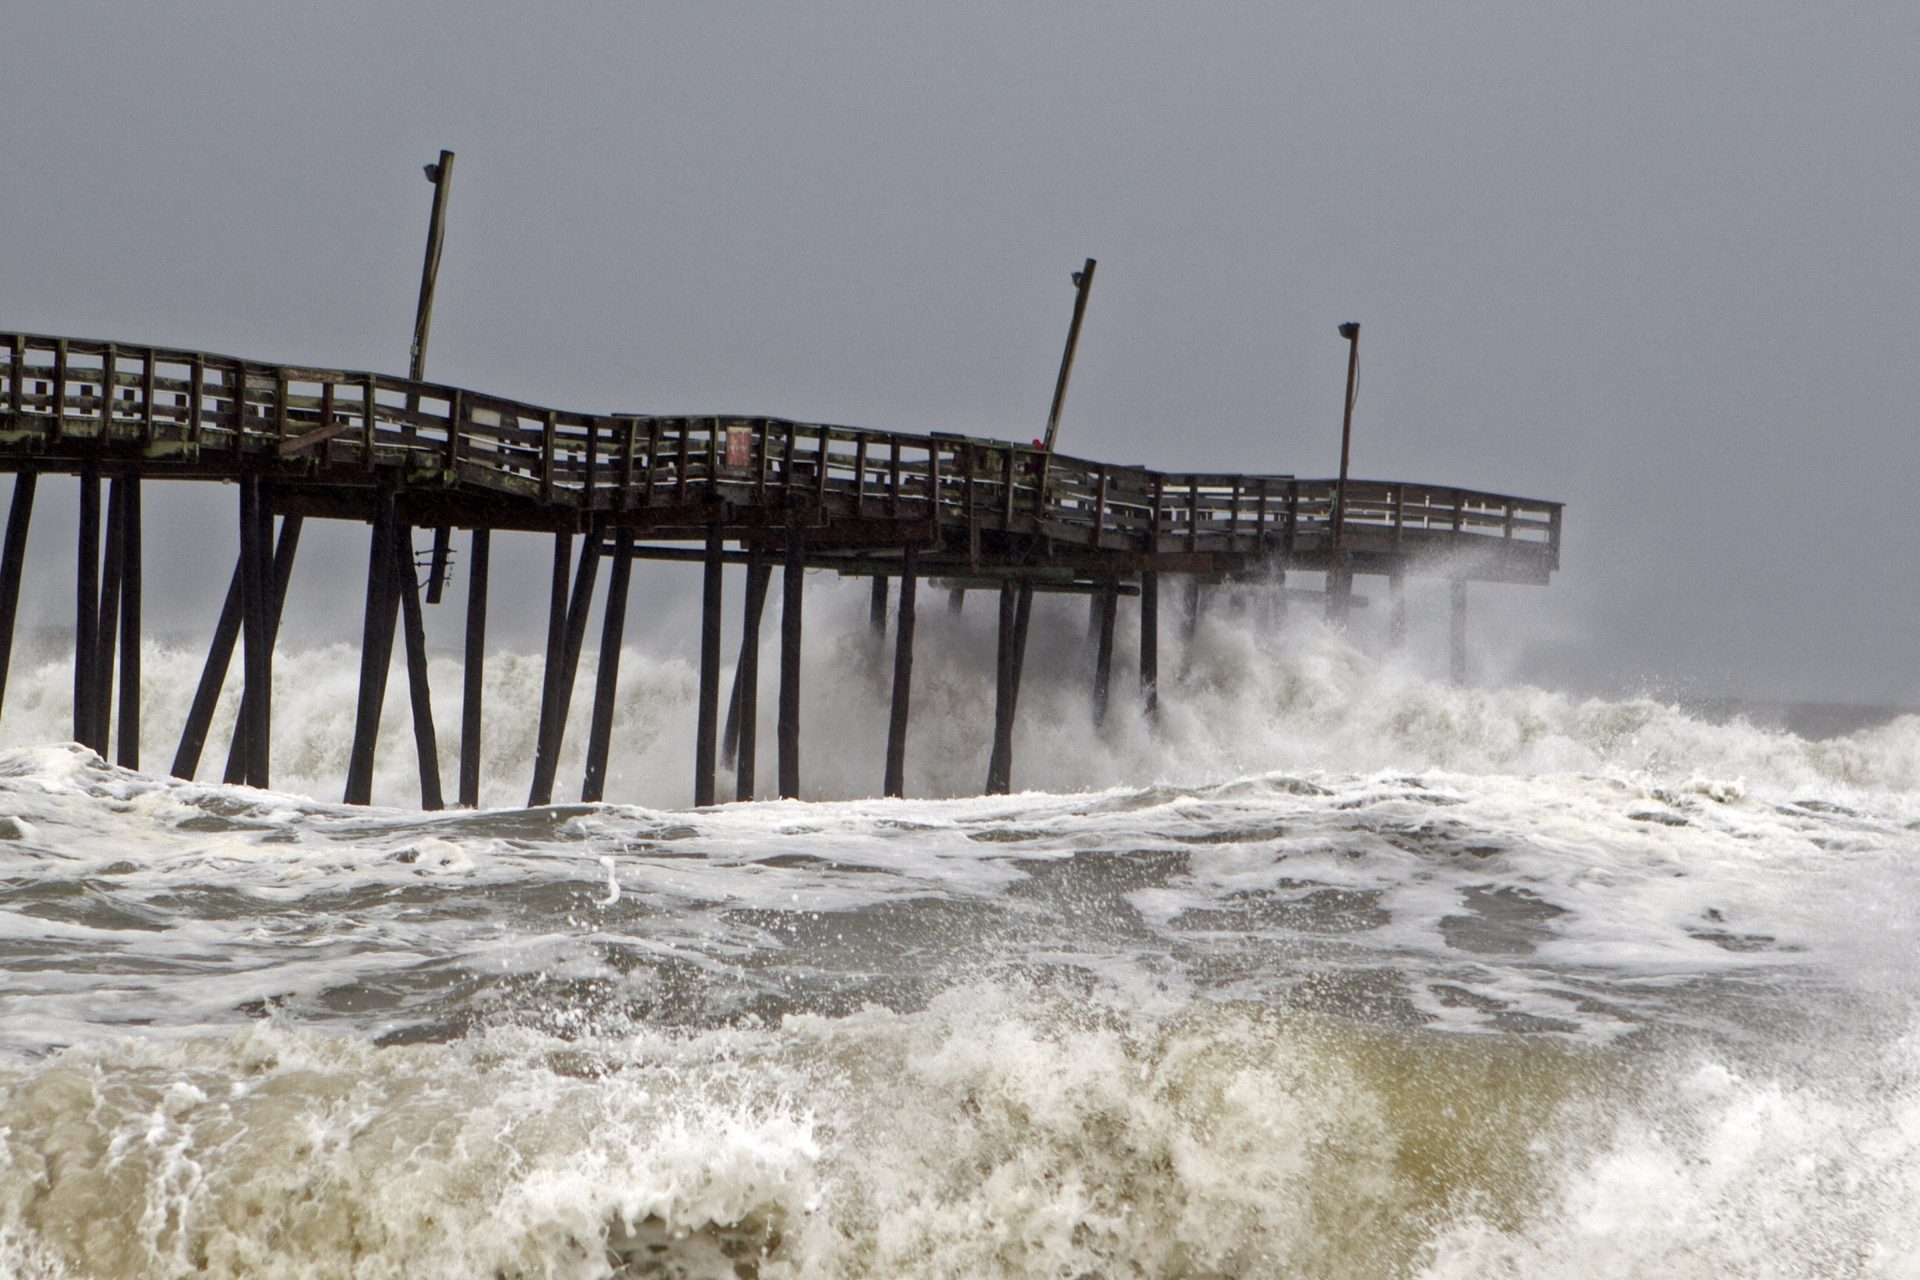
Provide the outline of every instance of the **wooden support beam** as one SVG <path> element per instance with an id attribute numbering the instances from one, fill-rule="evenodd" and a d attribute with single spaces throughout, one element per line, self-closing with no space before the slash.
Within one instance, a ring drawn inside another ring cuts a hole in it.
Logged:
<path id="1" fill-rule="evenodd" d="M 985 794 L 1008 794 L 1011 784 L 1011 741 L 1017 694 L 1015 643 L 1018 608 L 1018 591 L 1010 581 L 1002 584 L 999 596 L 999 622 L 997 634 L 995 718 Z"/>
<path id="2" fill-rule="evenodd" d="M 612 571 L 607 588 L 589 741 L 581 799 L 594 804 L 603 800 L 610 745 L 619 667 L 631 576 L 633 535 L 630 530 L 621 530 L 616 536 Z"/>
<path id="3" fill-rule="evenodd" d="M 891 798 L 904 796 L 904 764 L 910 708 L 918 563 L 917 548 L 907 547 L 903 562 L 896 628 L 894 665 L 883 793 Z"/>
<path id="4" fill-rule="evenodd" d="M 528 805 L 548 802 L 537 798 L 541 793 L 540 779 L 545 747 L 555 715 L 556 687 L 563 664 L 569 599 L 568 586 L 572 571 L 572 534 L 569 530 L 555 533 L 550 584 L 549 613 L 543 670 L 543 688 L 539 722 L 536 729 L 536 760 Z M 590 558 L 592 547 L 590 540 L 582 556 Z M 550 799 L 551 785 L 545 788 Z"/>
<path id="5" fill-rule="evenodd" d="M 123 524 L 119 630 L 121 653 L 119 683 L 120 712 L 115 760 L 121 767 L 138 770 L 140 763 L 140 707 L 143 574 L 141 482 L 138 476 L 127 476 L 122 508 Z M 147 356 L 147 375 L 152 377 L 152 355 Z"/>
<path id="6" fill-rule="evenodd" d="M 870 588 L 869 621 L 871 631 L 877 642 L 885 637 L 889 589 L 889 579 L 883 574 L 876 574 L 872 579 Z"/>
<path id="7" fill-rule="evenodd" d="M 398 600 L 394 584 L 395 501 L 391 489 L 378 490 L 370 540 L 360 674 L 355 728 L 344 803 L 365 805 L 370 803 L 379 725 L 391 658 Z"/>
<path id="8" fill-rule="evenodd" d="M 1467 650 L 1467 580 L 1462 577 L 1454 577 L 1451 582 L 1450 661 L 1450 674 L 1452 682 L 1457 685 L 1464 685 L 1467 680 L 1468 669 Z"/>
<path id="9" fill-rule="evenodd" d="M 778 791 L 781 798 L 798 798 L 800 790 L 799 754 L 801 667 L 805 559 L 805 529 L 796 516 L 789 521 L 783 568 L 782 633 L 778 719 Z"/>
<path id="10" fill-rule="evenodd" d="M 436 811 L 445 808 L 440 777 L 436 729 L 433 721 L 423 621 L 417 573 L 414 562 L 411 525 L 402 520 L 396 524 L 394 576 L 400 604 L 411 709 L 423 810 Z"/>
<path id="11" fill-rule="evenodd" d="M 719 672 L 722 644 L 722 593 L 724 581 L 724 526 L 717 521 L 709 526 L 703 575 L 699 676 L 695 756 L 694 804 L 699 808 L 715 804 L 716 755 L 719 723 Z"/>
<path id="12" fill-rule="evenodd" d="M 16 473 L 3 548 L 0 552 L 0 707 L 3 703 L 9 670 L 27 542 L 38 476 L 30 470 Z M 16 343 L 12 392 L 17 403 L 20 383 L 20 349 Z"/>
<path id="13" fill-rule="evenodd" d="M 96 696 L 93 733 L 103 757 L 107 753 L 111 735 L 116 648 L 118 637 L 119 603 L 124 553 L 124 524 L 125 492 L 121 477 L 115 477 L 108 482 L 105 555 L 100 584 L 99 607 L 94 658 Z"/>
<path id="14" fill-rule="evenodd" d="M 206 662 L 190 708 L 170 772 L 176 777 L 191 780 L 196 772 L 241 627 L 241 570 L 237 561 L 217 623 Z M 275 557 L 276 600 L 283 601 L 286 584 L 290 574 L 302 524 L 301 516 L 283 517 Z M 236 744 L 229 757 L 230 775 L 242 752 L 236 735 Z"/>
<path id="15" fill-rule="evenodd" d="M 1024 658 L 1029 630 L 1034 594 L 1032 582 L 1021 582 L 1016 585 L 1016 604 L 1014 638 L 1012 682 L 1012 693 L 1016 715 L 1024 669 Z"/>
<path id="16" fill-rule="evenodd" d="M 79 473 L 78 557 L 76 579 L 76 616 L 73 715 L 74 740 L 104 753 L 104 742 L 94 739 L 98 723 L 96 705 L 98 677 L 97 645 L 99 590 L 100 522 L 100 484 L 97 466 L 86 462 Z"/>
<path id="17" fill-rule="evenodd" d="M 1112 664 L 1118 597 L 1118 583 L 1109 583 L 1106 588 L 1094 598 L 1096 633 L 1096 648 L 1093 697 L 1093 718 L 1096 725 L 1104 723 L 1109 708 Z"/>
<path id="18" fill-rule="evenodd" d="M 245 734 L 247 742 L 243 782 L 262 789 L 270 784 L 269 768 L 271 665 L 270 615 L 271 575 L 265 522 L 271 518 L 264 510 L 263 483 L 257 476 L 240 480 L 240 508 L 241 612 L 242 616 Z"/>
<path id="19" fill-rule="evenodd" d="M 550 804 L 561 751 L 601 553 L 598 537 L 584 538 L 575 574 L 572 597 L 565 614 L 558 670 L 552 674 L 552 714 L 544 723 L 541 738 L 536 747 L 535 775 L 529 806 Z"/>
<path id="20" fill-rule="evenodd" d="M 478 807 L 479 801 L 486 616 L 490 553 L 490 530 L 482 527 L 472 530 L 469 557 L 469 579 L 464 657 L 459 802 L 466 807 Z"/>
<path id="21" fill-rule="evenodd" d="M 731 763 L 735 773 L 737 801 L 753 800 L 756 787 L 759 662 L 760 637 L 765 602 L 771 577 L 771 565 L 756 553 L 749 561 L 743 613 L 743 629 L 728 718 L 723 735 L 722 753 Z"/>
<path id="22" fill-rule="evenodd" d="M 451 527 L 444 524 L 434 526 L 428 581 L 426 591 L 426 604 L 439 604 L 442 599 L 450 555 Z"/>
<path id="23" fill-rule="evenodd" d="M 279 539 L 275 547 L 272 571 L 272 596 L 268 635 L 269 653 L 276 644 L 295 552 L 304 518 L 295 514 L 282 517 Z M 241 701 L 230 744 L 224 779 L 229 784 L 246 782 L 250 745 L 248 726 L 252 713 L 248 702 L 252 695 L 243 687 Z M 265 509 L 263 519 L 271 526 L 271 504 L 262 504 Z M 223 660 L 220 679 L 224 680 L 225 665 Z M 217 684 L 213 691 L 216 696 L 219 690 Z"/>
<path id="24" fill-rule="evenodd" d="M 957 616 L 963 612 L 966 593 L 964 589 L 955 587 L 950 590 L 948 596 L 948 602 L 949 614 Z"/>
<path id="25" fill-rule="evenodd" d="M 1142 572 L 1140 587 L 1140 639 L 1139 652 L 1141 693 L 1144 712 L 1150 722 L 1158 720 L 1158 697 L 1157 682 L 1159 627 L 1158 608 L 1158 573 Z"/>
<path id="26" fill-rule="evenodd" d="M 1404 647 L 1407 627 L 1406 586 L 1404 569 L 1397 568 L 1388 574 L 1390 595 L 1389 640 L 1391 647 L 1397 650 Z"/>

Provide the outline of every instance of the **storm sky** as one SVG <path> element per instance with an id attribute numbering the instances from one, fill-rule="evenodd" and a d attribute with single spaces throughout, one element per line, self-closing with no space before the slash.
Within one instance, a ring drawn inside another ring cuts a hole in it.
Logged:
<path id="1" fill-rule="evenodd" d="M 1364 323 L 1354 474 L 1479 487 L 1568 502 L 1564 569 L 1550 589 L 1480 588 L 1475 634 L 1508 674 L 1579 690 L 1920 703 L 1920 426 L 1919 7 L 1911 4 L 1301 5 L 535 5 L 460 3 L 285 5 L 13 4 L 0 45 L 0 328 L 192 347 L 275 361 L 404 372 L 430 189 L 420 170 L 443 146 L 458 153 L 429 364 L 434 379 L 576 410 L 744 413 L 1029 439 L 1041 429 L 1081 259 L 1101 261 L 1060 447 L 1113 462 L 1326 475 L 1336 470 L 1346 351 L 1337 323 Z M 203 629 L 232 564 L 232 490 L 149 494 L 149 609 L 160 625 Z M 287 639 L 355 631 L 365 529 L 314 534 L 297 577 Z M 71 485 L 43 486 L 24 620 L 61 621 L 71 610 Z M 685 566 L 655 570 L 658 601 L 692 589 Z M 529 579 L 530 635 L 544 615 L 544 585 Z"/>

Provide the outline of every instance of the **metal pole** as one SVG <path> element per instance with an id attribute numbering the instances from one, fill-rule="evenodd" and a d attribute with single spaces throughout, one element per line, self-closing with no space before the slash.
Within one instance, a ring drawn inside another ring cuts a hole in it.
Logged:
<path id="1" fill-rule="evenodd" d="M 1088 257 L 1082 270 L 1072 274 L 1072 280 L 1077 290 L 1075 303 L 1044 436 L 1044 449 L 1049 455 L 1053 451 L 1087 303 L 1097 264 L 1095 259 Z"/>
<path id="2" fill-rule="evenodd" d="M 423 381 L 433 302 L 444 239 L 444 220 L 455 156 L 453 152 L 442 149 L 438 162 L 424 166 L 426 176 L 434 188 L 428 236 L 417 304 L 414 335 L 410 352 L 409 379 Z M 427 604 L 438 604 L 442 597 L 450 546 L 450 527 L 443 524 L 434 529 L 427 592 Z M 448 429 L 450 433 L 458 431 L 458 423 L 450 406 Z M 409 409 L 418 407 L 410 402 Z"/>
<path id="3" fill-rule="evenodd" d="M 428 238 L 424 258 L 414 333 L 410 354 L 409 378 L 415 382 L 423 379 L 434 295 L 444 238 L 444 218 L 455 156 L 452 151 L 441 150 L 438 162 L 425 166 L 425 172 L 434 189 Z"/>
<path id="4" fill-rule="evenodd" d="M 1346 508 L 1345 498 L 1349 466 L 1352 419 L 1357 387 L 1359 322 L 1346 322 L 1339 326 L 1339 334 L 1351 343 L 1343 424 L 1340 466 L 1333 505 L 1328 608 L 1330 618 L 1337 620 L 1345 617 L 1351 587 L 1351 578 L 1345 563 L 1343 531 Z"/>

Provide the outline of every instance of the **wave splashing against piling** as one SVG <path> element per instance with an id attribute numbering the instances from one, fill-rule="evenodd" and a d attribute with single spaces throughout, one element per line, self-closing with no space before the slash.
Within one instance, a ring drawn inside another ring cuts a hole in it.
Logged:
<path id="1" fill-rule="evenodd" d="M 1039 647 L 1029 660 L 1015 770 L 1025 795 L 937 799 L 978 785 L 991 706 L 966 620 L 923 661 L 909 789 L 930 799 L 872 801 L 883 678 L 856 623 L 808 650 L 833 659 L 810 693 L 805 778 L 833 800 L 683 811 L 691 672 L 634 650 L 624 668 L 612 805 L 427 814 L 336 805 L 356 664 L 345 648 L 303 654 L 275 712 L 277 793 L 119 771 L 72 745 L 0 752 L 0 1274 L 31 1276 L 784 1277 L 807 1276 L 1907 1276 L 1920 1274 L 1920 1016 L 1910 965 L 1920 893 L 1920 720 L 1822 741 L 1691 717 L 1663 704 L 1444 687 L 1307 624 L 1278 649 L 1228 620 L 1203 623 L 1192 677 L 1169 676 L 1157 739 L 1119 699 L 1109 733 L 1091 735 L 1077 655 Z M 524 788 L 538 666 L 501 653 L 489 665 L 492 798 Z M 8 698 L 7 734 L 30 744 L 64 736 L 64 671 L 19 663 Z M 197 660 L 154 647 L 147 665 L 155 743 L 182 716 Z M 404 799 L 412 761 L 394 709 L 377 794 Z"/>

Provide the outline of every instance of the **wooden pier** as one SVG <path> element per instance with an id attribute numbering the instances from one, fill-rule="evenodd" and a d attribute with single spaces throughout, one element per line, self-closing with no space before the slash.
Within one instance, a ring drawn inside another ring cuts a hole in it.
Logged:
<path id="1" fill-rule="evenodd" d="M 17 476 L 0 565 L 0 695 L 2 699 L 38 474 L 79 477 L 73 737 L 107 755 L 118 660 L 116 761 L 138 768 L 143 486 L 146 481 L 221 481 L 238 485 L 238 561 L 171 772 L 195 777 L 236 646 L 242 651 L 242 708 L 223 777 L 262 787 L 270 782 L 271 668 L 282 606 L 304 519 L 363 521 L 370 531 L 356 728 L 344 799 L 364 805 L 371 797 L 375 741 L 397 629 L 406 661 L 424 808 L 441 807 L 438 744 L 429 701 L 415 530 L 432 531 L 427 603 L 439 600 L 453 530 L 470 537 L 458 803 L 478 804 L 490 534 L 496 530 L 544 532 L 554 539 L 545 685 L 528 803 L 551 802 L 589 612 L 600 577 L 608 580 L 582 798 L 600 799 L 614 739 L 613 702 L 631 566 L 638 559 L 697 561 L 703 568 L 698 725 L 693 746 L 696 803 L 713 804 L 719 754 L 734 760 L 738 799 L 755 793 L 760 622 L 775 567 L 781 570 L 777 794 L 801 795 L 802 575 L 811 568 L 871 579 L 875 625 L 884 628 L 893 581 L 898 597 L 884 792 L 901 794 L 908 745 L 916 607 L 923 578 L 952 592 L 994 590 L 999 610 L 995 728 L 986 790 L 1013 786 L 1012 736 L 1034 591 L 1082 593 L 1093 601 L 1095 719 L 1108 709 L 1118 597 L 1138 595 L 1140 690 L 1149 713 L 1157 705 L 1160 575 L 1182 575 L 1190 585 L 1324 572 L 1337 609 L 1358 573 L 1388 580 L 1394 632 L 1404 632 L 1404 577 L 1435 574 L 1452 581 L 1454 668 L 1463 667 L 1468 582 L 1546 584 L 1559 563 L 1561 504 L 1434 484 L 1173 472 L 1098 463 L 1005 441 L 754 418 L 592 414 L 551 409 L 467 389 L 373 373 L 267 364 L 201 352 L 21 333 L 0 335 L 0 469 Z M 722 706 L 722 582 L 730 565 L 746 572 L 745 623 L 731 698 Z"/>

